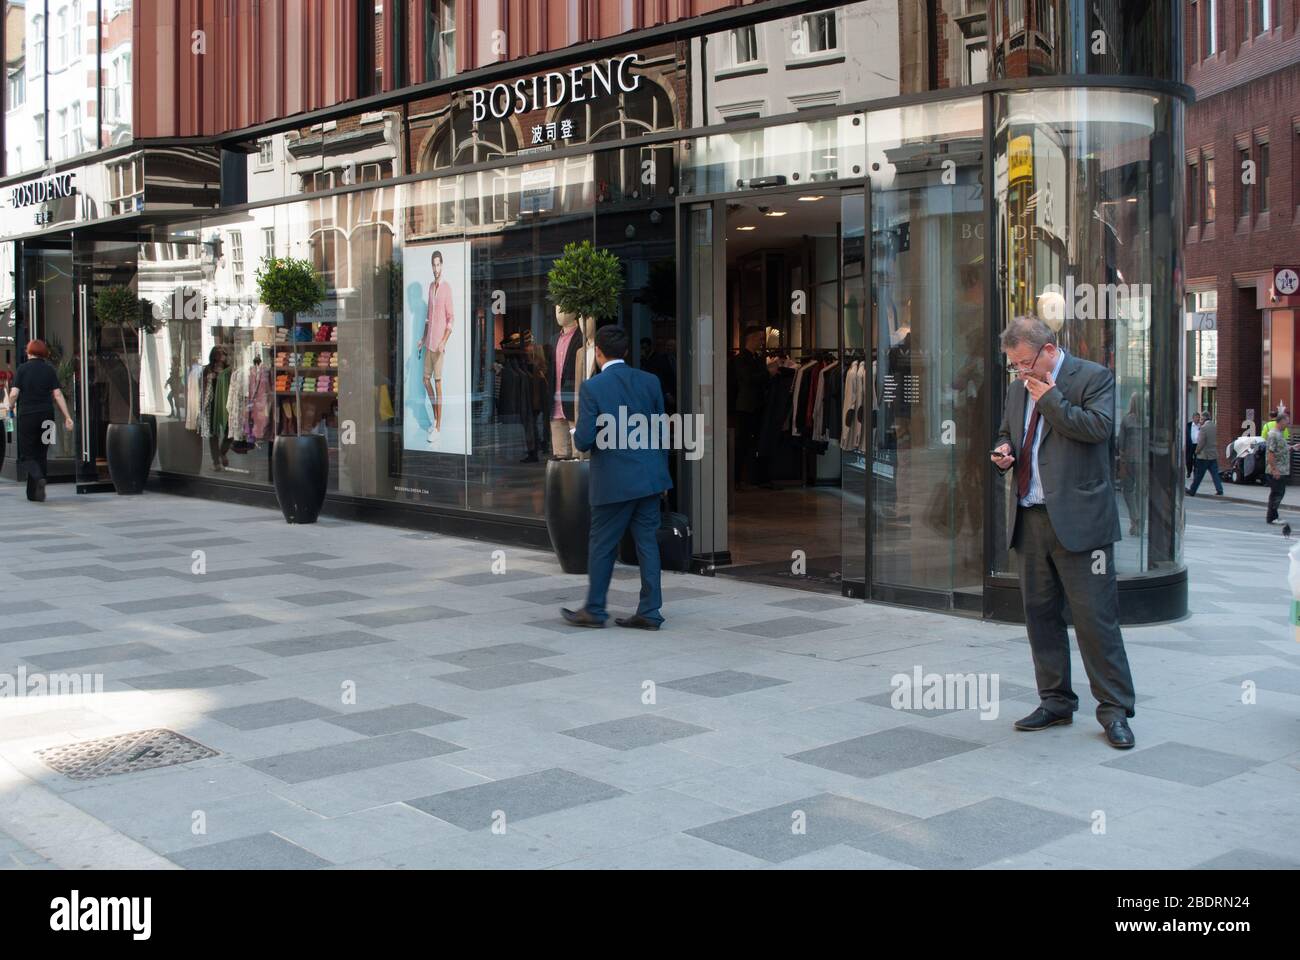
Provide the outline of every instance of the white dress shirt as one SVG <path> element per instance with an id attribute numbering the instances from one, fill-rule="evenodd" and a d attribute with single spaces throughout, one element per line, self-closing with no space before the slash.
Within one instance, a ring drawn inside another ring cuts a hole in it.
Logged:
<path id="1" fill-rule="evenodd" d="M 1028 507 L 1045 503 L 1045 497 L 1041 482 L 1038 459 L 1043 435 L 1044 419 L 1040 416 L 1032 446 L 1032 473 L 1030 486 L 1026 496 L 1019 501 L 1020 505 Z M 1027 400 L 1025 418 L 1021 431 L 1028 431 L 1029 421 L 1037 404 L 1027 390 Z M 1066 356 L 1065 351 L 1061 350 L 1051 374 L 1054 383 L 1058 378 Z"/>

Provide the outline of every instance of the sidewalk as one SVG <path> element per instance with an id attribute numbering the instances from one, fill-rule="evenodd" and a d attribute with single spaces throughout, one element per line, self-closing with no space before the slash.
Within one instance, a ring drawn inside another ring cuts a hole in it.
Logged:
<path id="1" fill-rule="evenodd" d="M 580 602 L 584 580 L 563 574 L 548 553 L 333 520 L 292 528 L 268 510 L 158 495 L 78 497 L 53 487 L 49 504 L 29 505 L 16 485 L 0 483 L 0 573 L 11 587 L 0 601 L 0 673 L 100 673 L 102 694 L 0 698 L 0 867 L 147 867 L 1018 867 L 1300 866 L 1300 647 L 1291 636 L 1284 539 L 1188 526 L 1193 618 L 1125 632 L 1138 689 L 1137 750 L 1119 753 L 1105 744 L 1076 654 L 1077 723 L 1030 735 L 1010 726 L 1038 702 L 1023 629 L 716 578 L 665 575 L 667 629 L 657 634 L 573 629 L 559 620 L 558 607 Z M 54 771 L 37 752 L 155 728 L 175 731 L 214 754 L 188 762 L 82 781 Z M 891 707 L 891 677 L 921 673 L 997 674 L 996 720 L 970 709 L 902 710 Z M 610 603 L 620 613 L 635 604 L 636 571 L 620 568 Z"/>
<path id="2" fill-rule="evenodd" d="M 1224 497 L 1216 498 L 1212 478 L 1205 476 L 1197 493 L 1197 499 L 1217 499 L 1241 504 L 1258 505 L 1262 512 L 1266 507 L 1269 495 L 1269 487 L 1259 484 L 1238 484 L 1224 480 Z M 1280 511 L 1300 511 L 1300 486 L 1292 487 L 1288 485 Z M 1184 488 L 1190 488 L 1190 481 L 1187 481 Z"/>

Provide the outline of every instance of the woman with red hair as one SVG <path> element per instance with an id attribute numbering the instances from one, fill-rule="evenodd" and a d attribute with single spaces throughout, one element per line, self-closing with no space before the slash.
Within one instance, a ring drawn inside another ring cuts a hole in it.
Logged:
<path id="1" fill-rule="evenodd" d="M 17 368 L 7 398 L 9 408 L 17 404 L 18 464 L 26 466 L 28 500 L 45 501 L 47 452 L 53 436 L 53 418 L 55 406 L 62 412 L 65 430 L 72 430 L 73 423 L 54 368 L 48 361 L 49 347 L 41 340 L 30 340 L 26 346 L 27 361 Z"/>

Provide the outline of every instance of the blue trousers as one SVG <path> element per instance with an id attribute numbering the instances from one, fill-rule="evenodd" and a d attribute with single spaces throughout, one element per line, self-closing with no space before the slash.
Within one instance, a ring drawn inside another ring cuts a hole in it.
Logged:
<path id="1" fill-rule="evenodd" d="M 656 533 L 661 523 L 660 496 L 652 495 L 641 499 L 624 501 L 592 507 L 588 557 L 589 583 L 586 611 L 603 622 L 609 618 L 606 608 L 607 595 L 620 542 L 630 525 L 640 567 L 641 581 L 640 599 L 637 614 L 656 623 L 664 622 L 660 610 L 662 602 L 660 557 Z"/>
<path id="2" fill-rule="evenodd" d="M 1217 460 L 1196 458 L 1194 469 L 1194 478 L 1189 492 L 1195 495 L 1207 471 L 1211 474 L 1217 494 L 1223 495 L 1224 491 Z"/>

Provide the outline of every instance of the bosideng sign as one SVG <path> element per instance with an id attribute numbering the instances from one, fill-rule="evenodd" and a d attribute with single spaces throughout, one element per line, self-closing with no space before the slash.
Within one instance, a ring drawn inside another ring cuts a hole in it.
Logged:
<path id="1" fill-rule="evenodd" d="M 75 173 L 65 173 L 16 186 L 11 191 L 11 206 L 17 208 L 72 196 L 76 193 Z"/>
<path id="2" fill-rule="evenodd" d="M 617 90 L 628 94 L 639 88 L 641 78 L 629 69 L 638 63 L 638 53 L 623 57 L 574 67 L 567 71 L 553 72 L 517 80 L 512 84 L 500 83 L 493 86 L 476 88 L 471 91 L 474 123 L 483 122 L 490 116 L 500 120 L 515 114 L 522 114 L 611 95 Z"/>

